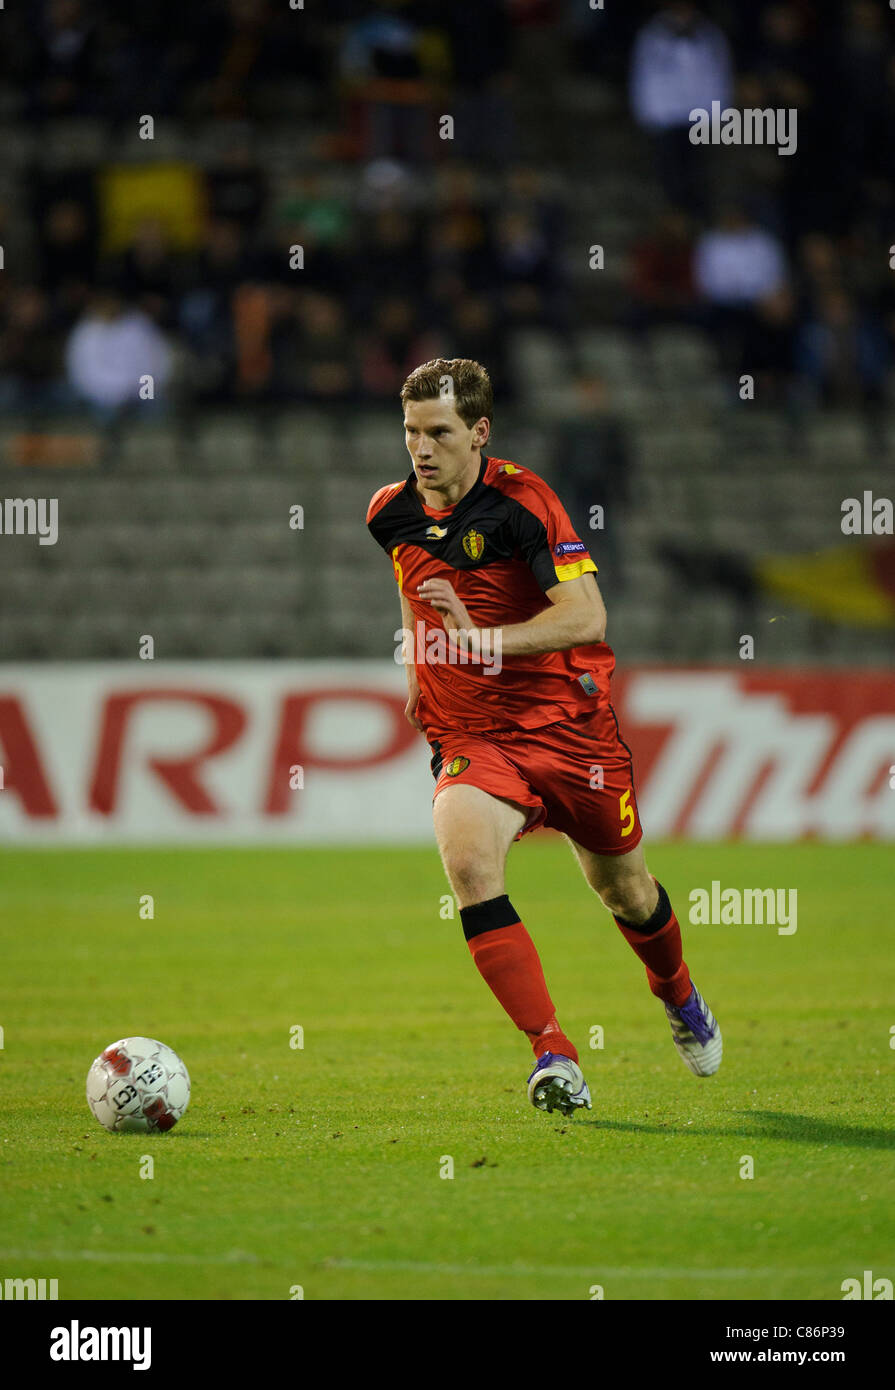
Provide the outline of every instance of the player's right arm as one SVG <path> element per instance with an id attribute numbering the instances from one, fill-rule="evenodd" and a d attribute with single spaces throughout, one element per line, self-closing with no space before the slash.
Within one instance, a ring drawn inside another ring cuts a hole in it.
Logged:
<path id="1" fill-rule="evenodd" d="M 405 716 L 412 727 L 421 732 L 425 730 L 416 713 L 421 694 L 415 667 L 413 643 L 407 639 L 415 637 L 415 618 L 409 602 L 403 591 L 401 567 L 397 560 L 397 548 L 393 548 L 387 527 L 384 534 L 377 534 L 371 524 L 389 500 L 403 485 L 402 481 L 384 486 L 375 493 L 368 507 L 366 520 L 379 544 L 391 555 L 401 603 L 402 627 L 405 635 L 403 645 L 403 657 L 408 685 L 408 699 L 405 709 Z"/>
<path id="2" fill-rule="evenodd" d="M 405 709 L 405 717 L 416 730 L 425 732 L 424 727 L 415 714 L 420 697 L 420 688 L 416 672 L 415 662 L 408 659 L 412 652 L 412 646 L 409 652 L 406 635 L 405 637 L 404 662 L 408 685 L 408 700 Z M 402 617 L 402 626 L 406 634 L 415 634 L 415 619 L 408 600 L 402 590 L 399 589 Z"/>

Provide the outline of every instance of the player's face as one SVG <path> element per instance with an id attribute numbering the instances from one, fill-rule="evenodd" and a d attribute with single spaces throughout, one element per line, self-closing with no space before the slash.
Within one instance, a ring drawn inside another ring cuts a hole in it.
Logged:
<path id="1" fill-rule="evenodd" d="M 450 403 L 438 398 L 415 402 L 407 402 L 405 410 L 405 438 L 419 486 L 425 490 L 448 494 L 459 486 L 474 480 L 480 461 L 479 451 L 488 438 L 489 422 L 484 417 L 470 427 L 463 422 Z"/>

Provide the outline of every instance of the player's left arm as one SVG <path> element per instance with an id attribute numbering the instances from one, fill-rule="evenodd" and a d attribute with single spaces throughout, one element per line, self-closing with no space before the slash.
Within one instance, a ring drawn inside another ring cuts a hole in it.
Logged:
<path id="1" fill-rule="evenodd" d="M 524 622 L 502 626 L 500 630 L 501 653 L 505 655 L 533 655 L 563 650 L 604 641 L 607 618 L 605 606 L 593 573 L 559 582 L 545 591 L 550 606 Z M 468 611 L 447 580 L 432 578 L 419 587 L 419 596 L 442 614 L 448 632 L 457 632 L 460 645 L 475 655 L 480 651 L 481 630 L 476 627 Z"/>
<path id="2" fill-rule="evenodd" d="M 607 613 L 595 577 L 596 568 L 555 493 L 534 476 L 519 479 L 510 496 L 516 507 L 510 516 L 520 558 L 526 562 L 549 604 L 527 621 L 500 627 L 500 651 L 507 656 L 537 655 L 594 644 L 605 640 Z M 448 633 L 457 633 L 456 641 L 474 656 L 480 651 L 481 633 L 448 581 L 434 578 L 420 587 L 419 596 L 442 614 Z"/>
<path id="3" fill-rule="evenodd" d="M 546 607 L 525 622 L 506 625 L 501 630 L 501 650 L 505 656 L 538 655 L 602 642 L 605 638 L 607 617 L 605 606 L 596 581 L 596 566 L 574 528 L 559 498 L 544 481 L 517 469 L 507 495 L 515 507 L 512 516 L 520 556 L 526 563 L 548 602 Z"/>
<path id="4" fill-rule="evenodd" d="M 506 656 L 542 654 L 602 642 L 606 636 L 607 613 L 594 573 L 586 573 L 575 578 L 559 582 L 545 592 L 551 606 L 522 623 L 508 625 L 501 628 L 501 651 Z"/>

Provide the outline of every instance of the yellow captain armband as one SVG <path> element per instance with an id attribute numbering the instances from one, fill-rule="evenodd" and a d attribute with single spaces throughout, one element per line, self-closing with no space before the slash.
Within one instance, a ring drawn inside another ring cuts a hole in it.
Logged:
<path id="1" fill-rule="evenodd" d="M 594 562 L 589 558 L 564 565 L 554 566 L 558 581 L 565 581 L 575 579 L 587 573 L 597 573 L 598 569 Z"/>

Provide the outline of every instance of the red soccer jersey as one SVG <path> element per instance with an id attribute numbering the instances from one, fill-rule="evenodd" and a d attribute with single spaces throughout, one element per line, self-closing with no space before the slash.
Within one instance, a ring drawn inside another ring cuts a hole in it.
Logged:
<path id="1" fill-rule="evenodd" d="M 415 475 L 378 490 L 368 507 L 367 524 L 376 541 L 390 554 L 399 586 L 415 615 L 414 658 L 421 694 L 417 714 L 430 740 L 455 729 L 481 733 L 541 727 L 607 706 L 615 655 L 605 642 L 550 653 L 512 656 L 476 661 L 450 653 L 441 614 L 417 596 L 418 586 L 429 578 L 447 578 L 478 628 L 491 629 L 524 622 L 550 605 L 544 594 L 555 585 L 597 570 L 555 493 L 540 476 L 512 462 L 483 456 L 477 483 L 454 506 L 439 511 L 425 506 L 415 486 Z"/>

